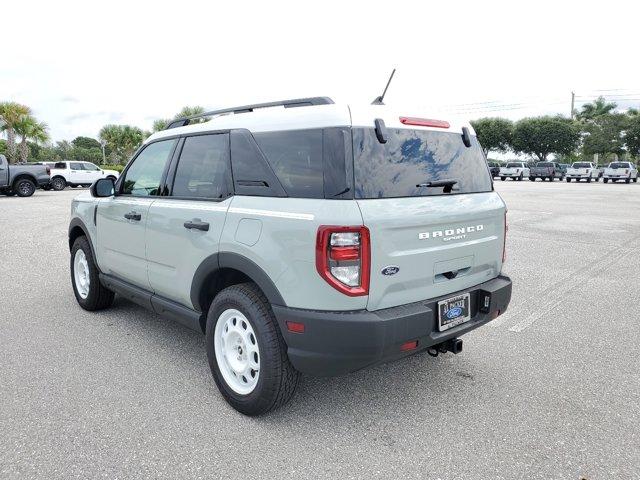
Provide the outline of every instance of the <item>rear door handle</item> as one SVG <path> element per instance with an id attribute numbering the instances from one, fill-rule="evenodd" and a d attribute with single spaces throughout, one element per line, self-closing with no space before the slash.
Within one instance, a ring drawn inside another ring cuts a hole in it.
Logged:
<path id="1" fill-rule="evenodd" d="M 210 226 L 208 222 L 203 222 L 199 219 L 194 219 L 190 221 L 186 221 L 183 226 L 188 229 L 195 229 L 203 231 L 208 231 Z"/>
<path id="2" fill-rule="evenodd" d="M 124 214 L 124 218 L 128 219 L 129 220 L 140 221 L 141 219 L 141 214 L 134 212 L 136 211 L 131 211 L 131 212 Z"/>

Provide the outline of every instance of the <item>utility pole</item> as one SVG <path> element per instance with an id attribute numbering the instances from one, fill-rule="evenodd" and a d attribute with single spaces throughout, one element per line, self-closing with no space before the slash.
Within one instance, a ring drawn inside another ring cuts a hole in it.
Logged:
<path id="1" fill-rule="evenodd" d="M 574 115 L 575 95 L 575 92 L 572 91 L 571 94 L 571 108 L 570 117 L 573 121 Z"/>

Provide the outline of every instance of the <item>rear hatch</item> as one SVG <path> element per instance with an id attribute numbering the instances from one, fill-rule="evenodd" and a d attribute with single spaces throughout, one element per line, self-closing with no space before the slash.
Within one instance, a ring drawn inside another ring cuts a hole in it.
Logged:
<path id="1" fill-rule="evenodd" d="M 519 173 L 521 169 L 521 165 L 517 164 L 508 164 L 504 167 L 503 172 L 506 174 L 514 175 Z"/>
<path id="2" fill-rule="evenodd" d="M 367 309 L 374 310 L 435 298 L 472 287 L 499 275 L 502 264 L 505 206 L 498 194 L 493 191 L 491 179 L 478 140 L 472 135 L 470 148 L 464 145 L 461 130 L 432 128 L 404 125 L 400 128 L 387 127 L 387 143 L 381 144 L 372 128 L 353 128 L 355 196 L 362 213 L 364 225 L 369 228 L 371 239 L 371 275 Z"/>

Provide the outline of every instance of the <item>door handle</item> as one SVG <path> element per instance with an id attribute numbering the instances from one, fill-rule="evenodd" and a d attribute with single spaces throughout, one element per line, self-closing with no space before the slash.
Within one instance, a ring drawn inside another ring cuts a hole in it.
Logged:
<path id="1" fill-rule="evenodd" d="M 188 229 L 195 229 L 203 231 L 208 231 L 210 226 L 208 222 L 203 222 L 199 219 L 194 219 L 190 221 L 186 221 L 183 226 Z"/>
<path id="2" fill-rule="evenodd" d="M 136 211 L 131 211 L 131 212 L 124 214 L 124 218 L 128 219 L 129 220 L 140 221 L 141 219 L 141 214 L 134 212 Z"/>

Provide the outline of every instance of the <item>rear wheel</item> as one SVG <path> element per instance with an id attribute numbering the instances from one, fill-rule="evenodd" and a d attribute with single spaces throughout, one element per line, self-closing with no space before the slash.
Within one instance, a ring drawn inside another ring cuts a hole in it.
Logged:
<path id="1" fill-rule="evenodd" d="M 637 175 L 634 179 L 633 177 L 633 182 L 636 183 L 637 183 L 638 180 Z"/>
<path id="2" fill-rule="evenodd" d="M 114 293 L 103 286 L 100 281 L 98 269 L 95 263 L 89 243 L 85 236 L 80 236 L 75 241 L 72 248 L 70 266 L 72 284 L 75 296 L 79 305 L 86 310 L 92 311 L 104 309 L 110 306 L 114 299 Z"/>
<path id="3" fill-rule="evenodd" d="M 54 177 L 51 181 L 51 185 L 53 189 L 53 190 L 58 191 L 64 190 L 65 189 L 67 185 L 66 180 L 62 177 Z"/>
<path id="4" fill-rule="evenodd" d="M 25 178 L 16 181 L 13 186 L 12 191 L 16 193 L 20 197 L 27 197 L 31 196 L 36 192 L 36 185 L 32 180 Z"/>
<path id="5" fill-rule="evenodd" d="M 609 179 L 608 178 L 604 178 L 603 181 L 604 183 L 608 183 Z"/>
<path id="6" fill-rule="evenodd" d="M 589 177 L 586 179 L 587 183 L 590 183 L 592 179 L 590 178 L 592 177 Z"/>
<path id="7" fill-rule="evenodd" d="M 529 180 L 533 182 L 535 182 L 536 178 L 537 177 L 529 177 Z"/>
<path id="8" fill-rule="evenodd" d="M 499 178 L 502 180 L 500 181 L 505 181 L 506 179 L 507 178 L 503 176 Z"/>
<path id="9" fill-rule="evenodd" d="M 571 182 L 571 178 L 566 178 L 566 182 L 569 183 Z"/>
<path id="10" fill-rule="evenodd" d="M 208 360 L 215 381 L 222 395 L 231 406 L 243 414 L 252 416 L 266 413 L 279 407 L 288 402 L 294 394 L 299 378 L 299 374 L 290 363 L 287 354 L 286 345 L 277 325 L 277 321 L 265 296 L 254 283 L 244 283 L 226 288 L 215 297 L 207 315 L 206 342 Z"/>
<path id="11" fill-rule="evenodd" d="M 523 175 L 522 172 L 518 178 L 518 181 L 522 181 L 523 179 Z"/>
<path id="12" fill-rule="evenodd" d="M 625 183 L 628 183 L 626 184 L 630 183 L 631 179 L 629 176 L 626 180 L 625 178 Z"/>

